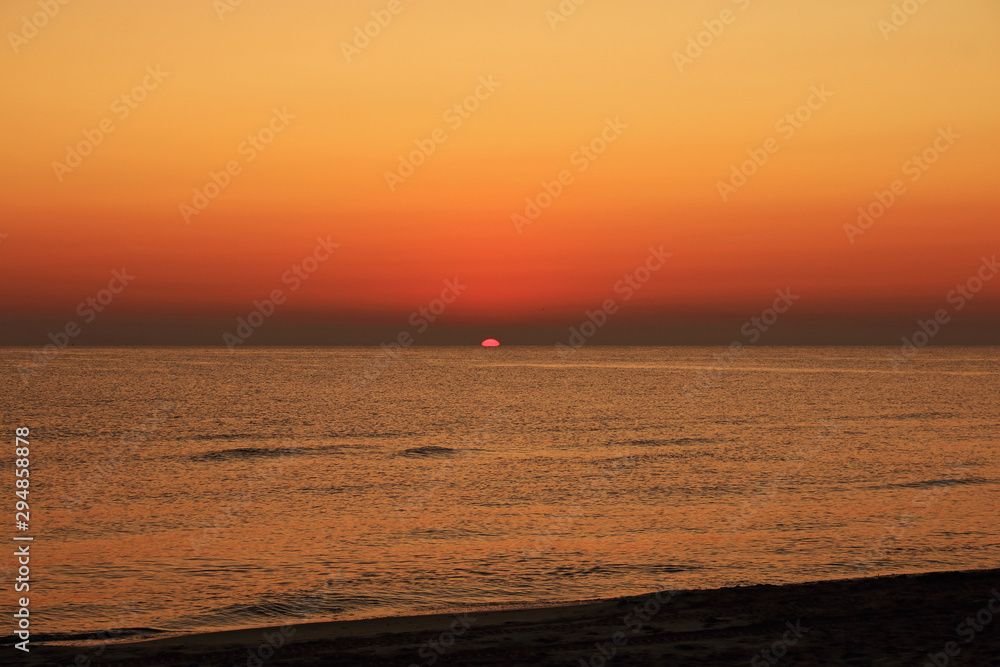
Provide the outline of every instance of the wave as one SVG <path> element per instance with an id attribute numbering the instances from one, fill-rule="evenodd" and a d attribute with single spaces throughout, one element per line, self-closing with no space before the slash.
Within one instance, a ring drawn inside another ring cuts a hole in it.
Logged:
<path id="1" fill-rule="evenodd" d="M 237 448 L 218 451 L 208 452 L 192 456 L 190 460 L 199 461 L 222 461 L 247 459 L 261 457 L 279 457 L 301 453 L 299 448 L 267 448 L 248 447 L 244 448 Z"/>
<path id="2" fill-rule="evenodd" d="M 659 446 L 680 445 L 703 444 L 717 442 L 717 440 L 712 438 L 696 437 L 681 437 L 683 438 L 634 440 L 626 443 L 639 446 Z"/>
<path id="3" fill-rule="evenodd" d="M 599 566 L 570 566 L 559 566 L 545 574 L 552 576 L 571 577 L 586 576 L 592 574 L 605 573 L 609 569 Z"/>
<path id="4" fill-rule="evenodd" d="M 644 462 L 651 462 L 666 459 L 689 459 L 709 457 L 713 457 L 713 454 L 705 452 L 686 450 L 679 451 L 662 451 L 654 453 L 632 453 L 624 455 L 594 460 L 599 465 L 605 464 L 629 466 Z"/>
<path id="5" fill-rule="evenodd" d="M 223 619 L 227 621 L 262 620 L 273 620 L 329 613 L 338 613 L 344 611 L 345 607 L 341 601 L 325 600 L 313 595 L 313 599 L 294 599 L 287 601 L 268 600 L 230 605 L 204 615 L 191 616 L 184 619 L 201 621 L 206 619 L 216 621 Z"/>
<path id="6" fill-rule="evenodd" d="M 207 627 L 223 628 L 230 627 L 253 627 L 262 624 L 285 622 L 295 619 L 297 623 L 305 619 L 329 618 L 350 610 L 371 607 L 381 602 L 375 596 L 357 595 L 346 595 L 329 586 L 324 590 L 295 593 L 281 596 L 267 595 L 258 600 L 236 603 L 173 619 L 167 624 L 181 632 L 201 629 Z"/>
<path id="7" fill-rule="evenodd" d="M 448 456 L 454 455 L 460 452 L 461 450 L 445 447 L 432 445 L 406 449 L 396 454 L 397 456 L 410 457 L 418 457 L 423 458 L 427 457 Z"/>
<path id="8" fill-rule="evenodd" d="M 570 577 L 581 577 L 591 575 L 607 575 L 622 572 L 633 573 L 638 569 L 655 576 L 667 574 L 673 574 L 697 570 L 701 567 L 667 563 L 659 564 L 652 564 L 639 567 L 633 564 L 623 563 L 608 563 L 594 566 L 582 565 L 559 565 L 544 573 L 549 576 Z"/>
<path id="9" fill-rule="evenodd" d="M 934 480 L 928 480 L 909 482 L 894 483 L 883 485 L 870 486 L 866 488 L 873 489 L 908 488 L 918 489 L 927 488 L 932 488 L 944 486 L 973 485 L 992 484 L 998 481 L 977 477 L 967 477 L 965 478 L 945 478 Z"/>
<path id="10" fill-rule="evenodd" d="M 201 453 L 191 456 L 189 460 L 201 462 L 212 462 L 249 459 L 256 458 L 275 458 L 287 456 L 296 456 L 317 454 L 334 450 L 346 449 L 344 445 L 329 445 L 314 447 L 276 447 L 272 448 L 254 447 L 242 447 Z"/>
<path id="11" fill-rule="evenodd" d="M 38 633 L 32 632 L 30 640 L 45 643 L 58 643 L 62 642 L 82 645 L 132 641 L 144 639 L 154 639 L 165 634 L 171 634 L 169 630 L 145 627 L 138 627 L 134 628 L 116 628 L 97 631 L 77 633 Z M 0 646 L 11 646 L 19 640 L 13 637 L 6 637 L 0 642 Z"/>

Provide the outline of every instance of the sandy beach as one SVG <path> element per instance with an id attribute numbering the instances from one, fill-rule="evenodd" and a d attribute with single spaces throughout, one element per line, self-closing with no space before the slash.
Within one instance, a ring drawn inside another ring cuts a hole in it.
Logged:
<path id="1" fill-rule="evenodd" d="M 558 607 L 315 623 L 181 636 L 105 646 L 34 646 L 24 665 L 175 665 L 182 666 L 249 665 L 585 665 L 821 665 L 1000 665 L 1000 570 L 903 575 L 779 586 L 769 585 L 671 592 Z"/>

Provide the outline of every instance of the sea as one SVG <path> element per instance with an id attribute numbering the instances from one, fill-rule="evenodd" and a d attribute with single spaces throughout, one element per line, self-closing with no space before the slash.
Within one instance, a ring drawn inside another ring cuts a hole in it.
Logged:
<path id="1" fill-rule="evenodd" d="M 68 348 L 25 377 L 17 371 L 35 352 L 25 348 L 0 348 L 0 422 L 9 442 L 2 464 L 11 536 L 31 536 L 30 597 L 33 640 L 85 642 L 315 621 L 548 605 L 664 590 L 784 583 L 1000 566 L 1000 347 L 939 347 L 901 358 L 898 349 L 853 347 L 746 347 L 584 347 L 570 354 L 551 347 L 415 347 L 398 353 L 375 348 Z M 29 429 L 29 527 L 15 527 L 15 430 Z M 0 557 L 5 581 L 13 582 L 18 566 L 10 545 Z"/>

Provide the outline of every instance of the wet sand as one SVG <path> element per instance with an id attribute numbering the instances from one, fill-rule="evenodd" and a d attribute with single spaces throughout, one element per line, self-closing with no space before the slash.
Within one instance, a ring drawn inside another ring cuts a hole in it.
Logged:
<path id="1" fill-rule="evenodd" d="M 199 634 L 107 646 L 99 656 L 97 647 L 32 645 L 30 656 L 24 657 L 5 640 L 3 650 L 14 665 L 74 665 L 79 655 L 87 656 L 90 665 L 252 666 L 273 665 L 606 665 L 925 665 L 1000 666 L 1000 570 L 894 576 L 779 586 L 755 586 L 656 594 L 559 607 L 300 624 L 291 626 Z"/>

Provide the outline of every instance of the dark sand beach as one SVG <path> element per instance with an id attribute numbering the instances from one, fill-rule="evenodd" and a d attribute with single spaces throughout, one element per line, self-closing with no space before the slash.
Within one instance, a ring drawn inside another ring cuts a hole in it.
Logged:
<path id="1" fill-rule="evenodd" d="M 766 585 L 657 594 L 557 607 L 317 623 L 180 636 L 106 646 L 33 646 L 27 665 L 346 665 L 714 665 L 953 665 L 1000 666 L 1000 569 L 890 576 L 779 586 Z M 77 661 L 81 654 L 90 662 Z"/>

